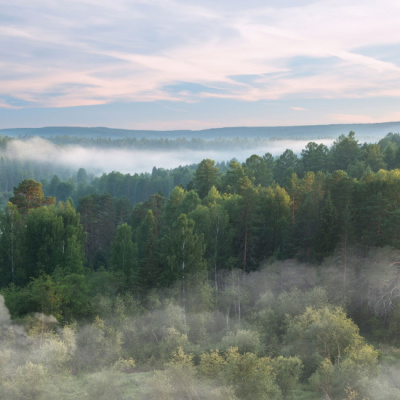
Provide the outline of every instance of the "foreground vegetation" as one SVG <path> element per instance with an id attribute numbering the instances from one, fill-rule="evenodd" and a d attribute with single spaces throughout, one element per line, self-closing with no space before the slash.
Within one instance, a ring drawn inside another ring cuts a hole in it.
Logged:
<path id="1" fill-rule="evenodd" d="M 360 145 L 353 133 L 339 138 L 330 149 L 310 142 L 299 158 L 288 149 L 279 157 L 253 155 L 243 165 L 234 160 L 220 168 L 208 158 L 194 168 L 180 168 L 185 174 L 155 170 L 151 176 L 155 190 L 157 182 L 177 182 L 184 175 L 186 184 L 172 188 L 168 197 L 156 192 L 137 204 L 129 195 L 135 176 L 112 173 L 92 181 L 80 170 L 78 187 L 69 181 L 72 198 L 57 199 L 58 190 L 69 183 L 54 177 L 50 183 L 25 179 L 15 187 L 10 201 L 0 216 L 0 284 L 7 308 L 0 303 L 0 346 L 1 394 L 7 398 L 46 399 L 57 390 L 57 398 L 230 399 L 400 399 L 400 387 L 396 379 L 400 321 L 400 289 L 398 267 L 400 260 L 400 204 L 399 135 L 389 135 L 377 145 Z"/>

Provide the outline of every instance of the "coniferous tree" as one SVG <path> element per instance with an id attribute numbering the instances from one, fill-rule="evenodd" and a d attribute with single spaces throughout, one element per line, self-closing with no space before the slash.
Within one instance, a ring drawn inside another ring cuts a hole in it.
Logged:
<path id="1" fill-rule="evenodd" d="M 49 197 L 45 198 L 43 192 L 42 188 L 42 184 L 32 179 L 26 179 L 19 184 L 18 187 L 14 187 L 14 196 L 10 198 L 10 202 L 16 205 L 20 213 L 26 214 L 29 210 L 45 205 L 54 205 L 56 201 L 54 197 Z"/>
<path id="2" fill-rule="evenodd" d="M 196 190 L 201 198 L 205 197 L 212 186 L 219 187 L 219 171 L 218 167 L 215 167 L 215 161 L 208 159 L 203 159 L 199 164 L 195 172 L 193 181 L 195 190 Z"/>
<path id="3" fill-rule="evenodd" d="M 232 193 L 236 194 L 239 193 L 240 184 L 241 180 L 245 177 L 245 172 L 241 164 L 237 160 L 232 160 L 229 164 L 227 170 L 225 174 L 222 178 L 222 182 L 223 190 L 227 193 Z"/>
<path id="4" fill-rule="evenodd" d="M 89 265 L 95 269 L 101 266 L 106 266 L 110 254 L 111 244 L 115 237 L 117 226 L 117 220 L 115 202 L 109 194 L 101 195 L 93 194 L 80 199 L 78 208 L 81 218 L 81 222 L 87 235 L 85 247 L 86 257 Z"/>
<path id="5" fill-rule="evenodd" d="M 33 277 L 37 277 L 42 273 L 47 274 L 51 274 L 56 268 L 61 266 L 64 261 L 63 253 L 66 244 L 64 240 L 64 226 L 62 216 L 57 216 L 53 209 L 46 207 L 38 207 L 30 211 L 25 218 L 24 251 L 24 259 L 26 275 L 26 279 Z"/>
<path id="6" fill-rule="evenodd" d="M 132 240 L 132 228 L 127 224 L 125 223 L 119 226 L 118 226 L 115 238 L 111 245 L 111 258 L 110 258 L 112 267 L 119 271 L 122 271 L 125 277 L 129 283 L 134 282 L 138 276 L 138 252 L 137 245 Z"/>
<path id="7" fill-rule="evenodd" d="M 266 187 L 270 186 L 273 182 L 273 178 L 272 171 L 268 167 L 265 159 L 261 157 L 256 155 L 252 155 L 251 157 L 247 158 L 246 162 L 244 163 L 244 167 L 246 175 L 252 180 L 255 186 L 262 185 L 260 186 Z"/>
<path id="8" fill-rule="evenodd" d="M 326 197 L 322 206 L 319 221 L 318 229 L 318 233 L 316 239 L 316 252 L 317 260 L 322 261 L 324 257 L 330 255 L 335 249 L 337 245 L 339 236 L 338 235 L 338 214 L 336 209 L 332 202 L 329 192 Z"/>
<path id="9" fill-rule="evenodd" d="M 22 274 L 23 277 L 23 245 L 24 223 L 22 217 L 18 211 L 17 206 L 11 203 L 8 203 L 7 207 L 0 215 L 0 229 L 1 233 L 0 237 L 1 277 L 1 284 L 5 286 L 10 283 L 18 283 Z"/>
<path id="10" fill-rule="evenodd" d="M 257 257 L 256 258 L 255 250 L 257 247 L 258 236 L 257 229 L 257 225 L 259 221 L 259 198 L 257 189 L 253 188 L 252 184 L 248 178 L 244 177 L 241 181 L 239 207 L 237 219 L 239 245 L 242 255 L 242 268 L 244 273 L 245 273 L 254 268 Z"/>
<path id="11" fill-rule="evenodd" d="M 334 143 L 331 148 L 330 153 L 332 161 L 332 166 L 333 170 L 347 170 L 350 165 L 355 163 L 356 161 L 360 159 L 362 153 L 358 142 L 355 138 L 355 134 L 352 130 L 347 136 L 341 135 Z"/>
<path id="12" fill-rule="evenodd" d="M 311 171 L 315 172 L 321 171 L 325 171 L 329 170 L 329 156 L 328 158 L 329 151 L 327 147 L 323 144 L 318 144 L 314 142 L 309 142 L 306 147 L 301 153 L 301 160 L 305 171 Z"/>
<path id="13" fill-rule="evenodd" d="M 298 158 L 296 154 L 291 150 L 287 149 L 276 159 L 274 173 L 274 177 L 278 184 L 286 188 L 293 174 L 298 172 Z"/>
<path id="14" fill-rule="evenodd" d="M 261 224 L 259 234 L 260 238 L 258 252 L 262 258 L 267 258 L 273 255 L 281 257 L 284 256 L 286 251 L 291 217 L 291 209 L 290 197 L 286 191 L 278 185 L 260 191 L 260 219 Z"/>
<path id="15" fill-rule="evenodd" d="M 158 243 L 158 238 L 159 234 L 156 220 L 152 210 L 148 210 L 145 218 L 139 227 L 137 235 L 137 240 L 139 253 L 139 279 L 142 287 L 149 289 L 158 285 L 160 281 L 160 265 Z"/>

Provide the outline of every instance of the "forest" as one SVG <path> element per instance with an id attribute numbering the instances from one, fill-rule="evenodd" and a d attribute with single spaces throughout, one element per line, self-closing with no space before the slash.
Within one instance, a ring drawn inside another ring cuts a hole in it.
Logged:
<path id="1" fill-rule="evenodd" d="M 0 365 L 0 397 L 10 399 L 53 399 L 56 392 L 59 399 L 206 399 L 223 400 L 294 399 L 383 400 L 400 398 L 400 133 L 390 133 L 376 143 L 359 143 L 354 131 L 338 137 L 330 147 L 310 141 L 299 155 L 288 148 L 279 156 L 254 154 L 241 163 L 235 159 L 223 163 L 207 158 L 197 164 L 168 169 L 154 167 L 151 173 L 127 174 L 115 171 L 96 176 L 81 167 L 76 171 L 47 164 L 14 160 L 4 155 L 0 159 Z M 11 138 L 1 137 L 0 146 L 3 150 Z"/>

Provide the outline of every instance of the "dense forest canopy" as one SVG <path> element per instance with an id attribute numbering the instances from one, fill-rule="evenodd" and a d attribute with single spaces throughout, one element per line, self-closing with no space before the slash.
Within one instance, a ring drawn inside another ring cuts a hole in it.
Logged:
<path id="1" fill-rule="evenodd" d="M 116 171 L 95 177 L 82 168 L 73 173 L 67 170 L 54 171 L 51 166 L 1 158 L 0 187 L 4 207 L 0 214 L 0 290 L 13 318 L 22 320 L 31 339 L 21 344 L 17 327 L 8 317 L 0 318 L 0 338 L 0 369 L 7 380 L 0 387 L 0 393 L 21 398 L 22 382 L 27 376 L 37 376 L 36 382 L 45 382 L 53 364 L 52 374 L 78 374 L 113 371 L 121 380 L 126 372 L 158 370 L 143 387 L 142 398 L 251 399 L 329 398 L 333 399 L 400 398 L 400 389 L 387 364 L 376 348 L 378 344 L 382 355 L 399 353 L 400 289 L 398 268 L 400 253 L 400 135 L 391 133 L 376 143 L 359 143 L 354 132 L 338 137 L 330 147 L 310 141 L 299 155 L 289 148 L 277 156 L 256 153 L 242 162 L 234 160 L 218 163 L 208 157 L 198 164 L 171 169 L 153 168 L 152 173 L 124 174 Z M 15 354 L 21 346 L 25 354 L 7 366 L 7 354 Z M 43 354 L 32 351 L 39 339 Z M 38 385 L 36 398 L 47 395 Z M 58 326 L 43 318 L 52 314 Z M 97 398 L 92 385 L 89 398 Z M 6 313 L 0 302 L 0 317 Z M 2 138 L 2 147 L 10 139 Z M 12 375 L 11 367 L 20 371 Z"/>

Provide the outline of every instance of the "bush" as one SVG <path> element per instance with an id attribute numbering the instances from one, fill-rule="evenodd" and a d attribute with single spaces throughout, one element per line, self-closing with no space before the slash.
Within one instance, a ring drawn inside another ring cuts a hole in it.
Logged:
<path id="1" fill-rule="evenodd" d="M 135 364 L 135 360 L 134 362 L 133 358 L 129 358 L 128 360 L 120 358 L 114 365 L 113 369 L 120 372 L 128 373 L 132 373 L 134 370 L 136 365 Z"/>
<path id="2" fill-rule="evenodd" d="M 46 371 L 43 365 L 27 362 L 25 365 L 18 367 L 12 380 L 8 381 L 6 385 L 10 393 L 20 400 L 35 400 L 40 398 L 43 392 L 46 374 Z"/>
<path id="3" fill-rule="evenodd" d="M 221 349 L 225 351 L 232 347 L 237 348 L 238 352 L 242 354 L 249 352 L 259 354 L 263 351 L 263 347 L 260 341 L 258 332 L 249 330 L 239 330 L 235 332 L 232 332 L 228 335 L 224 337 L 221 342 Z"/>
<path id="4" fill-rule="evenodd" d="M 220 375 L 222 371 L 226 364 L 225 360 L 218 351 L 213 351 L 215 352 L 201 354 L 198 369 L 201 375 L 207 378 L 212 379 L 217 379 Z"/>
<path id="5" fill-rule="evenodd" d="M 277 383 L 285 399 L 287 397 L 290 391 L 294 388 L 300 377 L 303 367 L 301 360 L 297 357 L 289 357 L 287 358 L 280 356 L 272 360 L 272 363 Z"/>
<path id="6" fill-rule="evenodd" d="M 161 346 L 161 359 L 165 362 L 170 360 L 174 352 L 177 352 L 179 348 L 184 349 L 188 347 L 189 343 L 188 338 L 186 334 L 182 334 L 174 328 L 170 327 L 165 330 L 165 336 L 162 341 Z"/>
<path id="7" fill-rule="evenodd" d="M 45 365 L 52 372 L 65 372 L 69 370 L 69 363 L 73 355 L 69 354 L 67 345 L 57 337 L 46 339 L 42 345 L 38 348 L 36 350 L 33 355 L 34 359 L 39 361 Z"/>
<path id="8" fill-rule="evenodd" d="M 241 399 L 249 400 L 268 399 L 277 399 L 281 398 L 281 393 L 279 388 L 275 381 L 275 377 L 271 359 L 266 357 L 259 358 L 253 353 L 240 354 L 237 348 L 230 348 L 227 353 L 226 358 L 226 365 L 223 372 L 223 377 L 228 385 L 232 385 L 235 389 L 236 395 Z"/>

